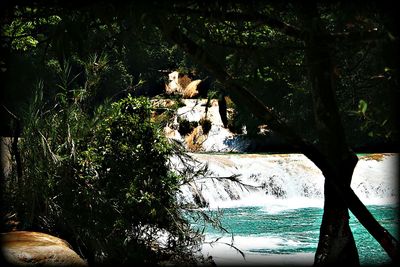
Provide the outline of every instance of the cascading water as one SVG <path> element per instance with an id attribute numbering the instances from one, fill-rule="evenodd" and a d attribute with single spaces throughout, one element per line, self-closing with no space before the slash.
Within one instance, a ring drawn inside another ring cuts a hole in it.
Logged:
<path id="1" fill-rule="evenodd" d="M 317 246 L 322 215 L 324 179 L 319 169 L 302 154 L 191 154 L 191 156 L 200 162 L 209 164 L 209 178 L 200 179 L 194 184 L 181 187 L 185 201 L 194 202 L 199 199 L 208 204 L 211 209 L 220 208 L 224 213 L 221 223 L 235 236 L 228 235 L 207 227 L 202 253 L 206 256 L 211 255 L 218 264 L 234 264 L 253 265 L 266 263 L 280 265 L 285 264 L 294 265 L 301 264 L 312 265 L 315 251 Z M 398 216 L 396 212 L 398 205 L 398 187 L 397 154 L 362 155 L 355 169 L 351 186 L 357 195 L 387 230 L 397 237 Z M 368 265 L 373 264 L 390 263 L 389 258 L 380 246 L 352 215 L 350 223 L 359 250 L 361 263 Z M 211 177 L 227 177 L 239 174 L 241 182 L 252 186 L 247 189 L 235 182 L 225 179 L 220 180 Z M 225 244 L 232 244 L 246 254 L 246 259 L 233 248 Z"/>
<path id="2" fill-rule="evenodd" d="M 195 138 L 201 144 L 195 148 L 203 153 L 190 153 L 197 163 L 186 163 L 195 165 L 208 164 L 208 172 L 206 176 L 181 187 L 182 201 L 196 203 L 214 209 L 221 209 L 224 215 L 220 218 L 222 225 L 232 233 L 222 233 L 210 227 L 205 228 L 205 240 L 201 253 L 207 257 L 211 255 L 218 265 L 248 265 L 265 264 L 284 265 L 313 264 L 313 257 L 317 246 L 322 215 L 324 178 L 320 170 L 302 154 L 267 154 L 221 153 L 222 152 L 245 152 L 250 142 L 233 134 L 229 130 L 224 128 L 218 112 L 218 101 L 212 100 L 206 116 L 206 100 L 186 100 L 182 102 L 186 105 L 178 109 L 174 122 L 166 128 L 167 136 L 183 143 L 188 150 L 190 145 L 187 138 L 180 135 L 178 131 L 178 118 L 198 122 L 203 118 L 207 117 L 212 123 L 209 133 Z M 371 212 L 391 234 L 398 237 L 398 154 L 374 154 L 372 155 L 359 155 L 359 161 L 355 169 L 351 185 L 354 191 Z M 350 213 L 350 224 L 359 251 L 361 264 L 368 265 L 390 263 L 390 259 L 380 246 Z M 172 159 L 172 164 L 179 170 L 182 166 L 178 159 Z M 220 178 L 238 176 L 242 185 L 229 179 Z M 245 253 L 245 258 L 234 249 L 226 244 L 231 244 Z"/>
<path id="3" fill-rule="evenodd" d="M 248 188 L 227 179 L 222 181 L 210 178 L 202 179 L 196 182 L 196 194 L 201 194 L 200 198 L 205 200 L 211 208 L 221 208 L 251 206 L 261 206 L 270 211 L 282 208 L 323 207 L 323 189 L 324 179 L 321 172 L 311 161 L 301 154 L 191 154 L 196 160 L 208 164 L 211 177 L 226 177 L 238 174 L 241 182 L 252 187 Z M 365 204 L 395 203 L 398 197 L 397 172 L 397 156 L 393 154 L 384 154 L 378 161 L 367 156 L 361 157 L 359 162 L 356 166 L 351 186 L 355 192 Z M 193 191 L 186 185 L 182 190 L 188 201 L 194 201 Z"/>

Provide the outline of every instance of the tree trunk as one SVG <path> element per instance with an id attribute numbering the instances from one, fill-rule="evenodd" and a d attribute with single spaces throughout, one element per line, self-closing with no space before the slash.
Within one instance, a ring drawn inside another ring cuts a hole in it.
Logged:
<path id="1" fill-rule="evenodd" d="M 6 138 L 1 136 L 0 137 L 0 202 L 4 203 L 5 186 L 6 176 L 7 178 L 9 172 L 10 156 L 9 150 L 7 144 Z M 0 218 L 2 221 L 4 217 L 6 212 L 5 205 L 1 205 L 0 208 Z M 2 232 L 6 229 L 3 229 L 3 224 L 1 224 L 0 229 Z"/>
<path id="2" fill-rule="evenodd" d="M 324 212 L 320 229 L 320 234 L 318 246 L 316 251 L 314 264 L 315 266 L 328 265 L 335 265 L 344 264 L 347 266 L 359 266 L 359 259 L 357 249 L 355 243 L 349 224 L 349 214 L 347 208 L 337 195 L 335 190 L 332 190 L 330 184 L 326 182 L 325 185 L 325 195 Z"/>
<path id="3" fill-rule="evenodd" d="M 324 212 L 320 230 L 320 236 L 314 264 L 318 266 L 321 265 L 334 265 L 342 264 L 359 265 L 359 258 L 353 235 L 349 226 L 349 217 L 347 204 L 328 180 L 333 181 L 343 188 L 350 188 L 351 180 L 354 169 L 358 160 L 356 156 L 347 145 L 344 132 L 335 98 L 333 63 L 331 59 L 330 48 L 329 43 L 324 39 L 325 33 L 321 26 L 322 25 L 314 2 L 304 7 L 304 17 L 305 27 L 308 32 L 305 42 L 306 46 L 306 57 L 311 85 L 313 104 L 314 117 L 319 140 L 318 147 L 322 154 L 328 161 L 331 169 L 321 169 L 325 177 L 324 196 Z"/>

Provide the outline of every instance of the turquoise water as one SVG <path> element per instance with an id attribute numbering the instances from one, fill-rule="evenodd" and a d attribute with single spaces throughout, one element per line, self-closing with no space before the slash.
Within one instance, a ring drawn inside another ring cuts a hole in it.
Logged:
<path id="1" fill-rule="evenodd" d="M 322 218 L 323 207 L 324 177 L 318 168 L 302 154 L 242 154 L 238 155 L 224 154 L 194 154 L 194 159 L 208 164 L 211 177 L 215 176 L 228 177 L 232 175 L 240 175 L 241 182 L 256 187 L 247 191 L 233 182 L 205 179 L 197 181 L 195 186 L 182 188 L 182 193 L 190 204 L 197 197 L 209 204 L 209 208 L 215 211 L 219 207 L 223 212 L 221 223 L 230 233 L 222 233 L 209 227 L 205 229 L 205 238 L 201 252 L 205 256 L 211 255 L 218 265 L 286 265 L 305 265 L 312 266 L 319 237 L 319 230 Z M 375 217 L 393 236 L 398 237 L 398 158 L 398 154 L 382 154 L 375 157 L 361 157 L 354 171 L 351 186 L 354 191 Z M 390 259 L 378 243 L 363 227 L 351 213 L 350 222 L 362 265 L 380 265 L 390 263 Z M 244 259 L 229 243 L 245 254 Z"/>
<path id="2" fill-rule="evenodd" d="M 319 229 L 322 217 L 322 208 L 303 208 L 282 210 L 277 212 L 270 212 L 262 207 L 239 207 L 235 208 L 228 208 L 222 209 L 223 215 L 221 219 L 222 224 L 231 234 L 222 233 L 210 227 L 205 229 L 206 241 L 210 241 L 222 237 L 218 242 L 223 242 L 230 243 L 233 235 L 233 244 L 247 256 L 256 255 L 280 255 L 284 256 L 291 255 L 307 255 L 308 263 L 312 262 L 317 245 L 319 236 Z M 351 213 L 350 225 L 355 238 L 360 258 L 361 265 L 377 265 L 390 263 L 390 259 L 378 243 L 365 229 Z M 392 205 L 386 205 L 376 206 L 368 206 L 368 208 L 378 221 L 394 236 L 398 238 L 398 210 L 396 206 Z M 234 249 L 218 251 L 215 247 L 207 251 L 216 259 L 220 256 L 229 257 L 229 252 L 233 255 L 238 254 Z"/>

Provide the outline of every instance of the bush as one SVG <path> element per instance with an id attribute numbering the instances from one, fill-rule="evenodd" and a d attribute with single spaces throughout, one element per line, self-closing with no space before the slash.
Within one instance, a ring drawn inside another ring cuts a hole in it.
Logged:
<path id="1" fill-rule="evenodd" d="M 168 161 L 174 151 L 160 131 L 150 122 L 150 102 L 143 98 L 134 99 L 130 96 L 113 104 L 108 108 L 99 108 L 92 119 L 86 115 L 77 103 L 62 107 L 55 105 L 51 110 L 41 111 L 41 97 L 36 98 L 36 102 L 29 114 L 33 115 L 27 121 L 21 143 L 24 171 L 23 182 L 15 191 L 13 202 L 18 213 L 23 229 L 37 229 L 59 235 L 66 239 L 88 259 L 89 263 L 152 264 L 165 260 L 193 259 L 192 253 L 199 243 L 198 235 L 191 230 L 189 222 L 185 219 L 176 198 L 181 178 L 169 170 Z"/>
<path id="2" fill-rule="evenodd" d="M 212 124 L 210 120 L 206 118 L 202 118 L 201 120 L 200 118 L 199 124 L 201 125 L 203 132 L 203 134 L 207 135 L 211 129 L 212 125 Z"/>
<path id="3" fill-rule="evenodd" d="M 179 125 L 178 132 L 183 136 L 187 135 L 193 132 L 193 131 L 198 125 L 199 124 L 195 121 L 192 121 L 192 122 L 185 119 L 180 119 L 182 118 L 178 117 L 178 121 Z"/>
<path id="4" fill-rule="evenodd" d="M 112 236 L 107 242 L 107 247 L 114 260 L 126 257 L 128 262 L 137 261 L 136 257 L 154 254 L 150 251 L 136 255 L 133 251 L 138 251 L 138 245 L 145 244 L 139 251 L 144 249 L 149 250 L 161 234 L 169 234 L 167 246 L 173 246 L 187 242 L 185 234 L 181 229 L 190 227 L 180 216 L 175 197 L 178 186 L 179 178 L 168 169 L 167 162 L 172 153 L 171 148 L 165 140 L 160 131 L 154 127 L 150 121 L 150 104 L 147 100 L 128 97 L 112 105 L 111 112 L 98 126 L 94 131 L 95 138 L 87 145 L 83 145 L 84 147 L 82 155 L 79 159 L 80 169 L 79 177 L 87 181 L 91 181 L 92 187 L 89 187 L 89 195 L 98 194 L 97 210 L 107 211 L 107 215 L 99 212 L 98 217 L 102 224 L 98 233 L 105 234 L 101 229 L 107 229 Z M 98 172 L 98 177 L 92 174 Z M 144 261 L 149 259 L 139 259 Z"/>

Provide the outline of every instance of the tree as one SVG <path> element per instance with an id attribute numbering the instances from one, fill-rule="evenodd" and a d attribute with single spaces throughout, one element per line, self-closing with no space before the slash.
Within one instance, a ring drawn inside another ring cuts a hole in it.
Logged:
<path id="1" fill-rule="evenodd" d="M 174 42 L 212 72 L 219 81 L 223 83 L 235 102 L 239 105 L 246 106 L 254 115 L 267 124 L 270 128 L 279 133 L 317 165 L 325 175 L 325 200 L 323 221 L 321 227 L 320 239 L 315 259 L 317 265 L 333 264 L 343 262 L 358 264 L 358 256 L 352 234 L 348 224 L 348 207 L 378 241 L 395 261 L 398 259 L 398 243 L 385 229 L 380 226 L 350 188 L 351 177 L 358 158 L 347 144 L 338 108 L 335 101 L 334 84 L 334 66 L 331 61 L 332 57 L 330 52 L 332 48 L 330 44 L 336 37 L 324 31 L 319 12 L 316 6 L 311 5 L 304 8 L 300 14 L 304 18 L 303 31 L 265 14 L 247 12 L 246 8 L 242 6 L 220 6 L 216 9 L 202 7 L 194 8 L 183 8 L 184 15 L 192 14 L 213 19 L 219 17 L 223 21 L 245 20 L 260 23 L 284 33 L 293 38 L 299 38 L 305 43 L 305 58 L 308 64 L 308 69 L 313 101 L 313 107 L 318 137 L 318 141 L 316 145 L 310 143 L 299 136 L 276 116 L 274 111 L 267 107 L 248 89 L 241 85 L 209 53 L 204 41 L 200 43 L 188 37 L 185 33 L 192 32 L 172 18 L 165 16 L 159 16 L 159 20 L 155 22 L 165 36 Z M 365 38 L 375 38 L 375 32 L 368 32 L 361 40 Z M 337 38 L 353 38 L 353 35 L 345 33 Z M 356 32 L 355 39 L 361 37 Z"/>
<path id="2" fill-rule="evenodd" d="M 39 230 L 62 236 L 72 244 L 76 250 L 92 264 L 159 264 L 164 261 L 177 264 L 195 261 L 194 251 L 198 248 L 200 234 L 190 227 L 187 214 L 183 215 L 184 205 L 178 201 L 179 183 L 190 182 L 190 178 L 180 176 L 172 171 L 170 157 L 178 154 L 174 146 L 165 139 L 161 131 L 152 121 L 150 103 L 147 99 L 130 97 L 127 87 L 132 85 L 131 77 L 127 72 L 129 64 L 124 61 L 124 43 L 119 39 L 115 40 L 116 48 L 98 45 L 98 41 L 106 40 L 114 34 L 123 32 L 122 25 L 95 10 L 95 26 L 85 24 L 93 13 L 52 6 L 46 7 L 34 4 L 12 7 L 11 18 L 1 31 L 9 57 L 5 58 L 7 99 L 1 99 L 3 107 L 10 115 L 23 122 L 23 130 L 15 135 L 15 147 L 20 136 L 19 147 L 22 153 L 23 169 L 22 175 L 11 174 L 6 180 L 1 172 L 2 198 L 12 212 L 16 212 L 22 230 Z M 124 93 L 127 97 L 110 105 L 97 99 L 99 94 L 112 99 L 114 93 Z M 31 79 L 34 75 L 39 81 L 22 81 L 16 78 L 24 68 L 32 73 L 22 73 Z M 21 68 L 10 68 L 14 58 L 21 59 L 22 64 L 14 64 Z M 56 24 L 47 20 L 49 14 L 58 18 Z M 40 35 L 46 39 L 46 45 L 36 42 Z M 8 96 L 17 90 L 14 105 Z M 91 45 L 82 46 L 84 38 L 85 33 Z M 27 106 L 20 104 L 31 97 L 33 98 Z M 7 109 L 18 110 L 17 117 Z M 19 40 L 26 37 L 29 42 Z"/>

